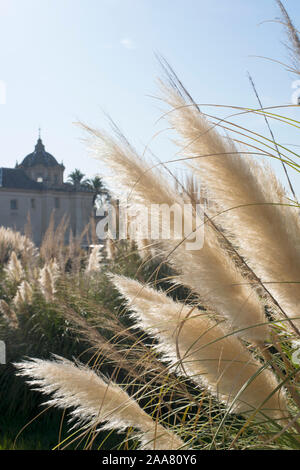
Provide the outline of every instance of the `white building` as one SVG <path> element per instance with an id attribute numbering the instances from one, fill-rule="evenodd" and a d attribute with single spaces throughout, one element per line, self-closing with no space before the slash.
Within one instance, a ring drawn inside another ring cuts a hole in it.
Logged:
<path id="1" fill-rule="evenodd" d="M 34 242 L 39 245 L 49 224 L 52 212 L 57 226 L 64 215 L 68 217 L 70 226 L 74 236 L 79 236 L 94 214 L 93 207 L 93 199 L 94 193 L 83 185 L 75 185 L 68 183 L 64 183 L 63 177 L 65 168 L 63 164 L 59 164 L 55 158 L 46 151 L 42 141 L 39 136 L 34 152 L 26 156 L 21 164 L 17 164 L 15 168 L 0 168 L 0 225 L 12 228 L 23 233 L 30 216 L 31 229 Z"/>

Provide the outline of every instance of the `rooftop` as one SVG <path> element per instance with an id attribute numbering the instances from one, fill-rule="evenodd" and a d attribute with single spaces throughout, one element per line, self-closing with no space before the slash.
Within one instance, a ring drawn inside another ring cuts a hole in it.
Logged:
<path id="1" fill-rule="evenodd" d="M 30 179 L 22 169 L 18 168 L 13 169 L 9 168 L 0 168 L 0 187 L 10 188 L 17 189 L 28 189 L 39 190 L 43 189 L 43 184 Z"/>
<path id="2" fill-rule="evenodd" d="M 58 163 L 54 156 L 49 153 L 45 151 L 45 147 L 40 136 L 39 136 L 34 152 L 29 154 L 23 159 L 22 163 L 17 166 L 17 168 L 27 168 L 39 165 L 50 167 L 57 166 L 63 166 Z"/>
<path id="3" fill-rule="evenodd" d="M 50 188 L 47 184 L 37 182 L 28 177 L 25 172 L 22 168 L 8 168 L 0 167 L 0 188 L 17 189 L 41 191 L 51 191 L 82 192 L 92 192 L 92 190 L 82 185 L 74 185 L 70 183 L 64 183 L 61 185 L 54 186 L 53 184 Z"/>

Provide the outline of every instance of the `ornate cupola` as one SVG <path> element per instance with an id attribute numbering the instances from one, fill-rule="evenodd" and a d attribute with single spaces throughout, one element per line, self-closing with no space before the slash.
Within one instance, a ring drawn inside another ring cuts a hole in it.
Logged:
<path id="1" fill-rule="evenodd" d="M 46 184 L 48 186 L 57 186 L 63 184 L 63 174 L 65 168 L 63 164 L 59 164 L 53 155 L 47 152 L 46 151 L 40 135 L 40 130 L 39 135 L 37 142 L 35 146 L 35 150 L 24 158 L 21 164 L 16 167 L 23 169 L 28 176 L 34 181 Z"/>

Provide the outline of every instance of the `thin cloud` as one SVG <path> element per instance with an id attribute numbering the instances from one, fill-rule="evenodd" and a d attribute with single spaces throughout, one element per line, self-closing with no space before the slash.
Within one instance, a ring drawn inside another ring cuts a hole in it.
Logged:
<path id="1" fill-rule="evenodd" d="M 136 45 L 132 39 L 128 38 L 124 38 L 120 40 L 120 44 L 127 49 L 132 50 L 136 49 Z"/>

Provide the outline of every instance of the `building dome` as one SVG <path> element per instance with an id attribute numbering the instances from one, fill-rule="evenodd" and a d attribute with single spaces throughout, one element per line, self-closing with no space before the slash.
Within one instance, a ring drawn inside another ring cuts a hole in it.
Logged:
<path id="1" fill-rule="evenodd" d="M 16 169 L 23 170 L 30 179 L 38 183 L 42 183 L 48 187 L 59 186 L 63 185 L 63 175 L 65 168 L 63 164 L 59 164 L 53 155 L 45 151 L 45 147 L 39 134 L 37 142 L 35 146 L 35 150 L 24 158 L 21 164 L 16 164 Z"/>
<path id="2" fill-rule="evenodd" d="M 33 167 L 39 165 L 41 165 L 49 167 L 60 166 L 54 156 L 53 156 L 49 153 L 45 151 L 45 147 L 40 137 L 39 137 L 36 146 L 35 144 L 35 148 L 34 152 L 27 155 L 19 166 L 19 167 L 28 168 Z"/>

